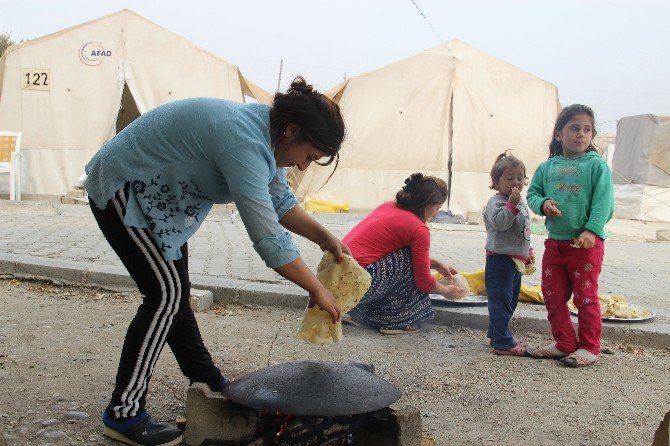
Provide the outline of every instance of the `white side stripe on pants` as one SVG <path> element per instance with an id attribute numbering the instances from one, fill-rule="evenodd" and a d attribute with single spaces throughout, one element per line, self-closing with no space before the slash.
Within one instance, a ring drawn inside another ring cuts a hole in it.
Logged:
<path id="1" fill-rule="evenodd" d="M 181 295 L 181 283 L 173 262 L 164 260 L 152 242 L 151 237 L 144 229 L 125 226 L 128 233 L 143 254 L 155 275 L 161 290 L 161 301 L 144 339 L 130 380 L 121 397 L 121 405 L 114 407 L 115 417 L 126 417 L 136 415 L 140 400 L 146 389 L 148 379 L 151 375 L 156 362 L 163 346 L 174 316 L 178 312 Z M 127 204 L 122 188 L 112 200 L 119 218 L 123 221 Z"/>

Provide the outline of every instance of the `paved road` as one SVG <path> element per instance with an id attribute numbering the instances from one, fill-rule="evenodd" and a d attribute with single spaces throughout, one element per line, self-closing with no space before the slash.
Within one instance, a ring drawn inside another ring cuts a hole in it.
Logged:
<path id="1" fill-rule="evenodd" d="M 42 202 L 16 202 L 0 201 L 0 254 L 6 256 L 27 256 L 100 265 L 121 266 L 120 262 L 102 237 L 87 206 L 58 204 Z M 651 307 L 657 314 L 654 325 L 664 324 L 666 333 L 670 333 L 670 299 L 668 295 L 668 277 L 670 269 L 670 242 L 651 242 L 638 239 L 642 234 L 641 226 L 618 221 L 613 225 L 617 232 L 607 240 L 604 265 L 600 283 L 601 293 L 623 294 L 632 302 Z M 189 267 L 192 273 L 214 278 L 243 280 L 257 283 L 291 285 L 266 266 L 252 248 L 240 217 L 231 217 L 231 211 L 224 206 L 216 206 L 189 244 Z M 447 262 L 464 271 L 475 271 L 483 268 L 485 233 L 482 226 L 432 224 L 432 255 Z M 352 214 L 320 214 L 314 216 L 336 235 L 342 238 L 363 216 Z M 307 264 L 315 270 L 321 256 L 318 247 L 299 237 L 294 237 Z M 533 235 L 532 245 L 539 260 L 543 252 L 543 236 Z M 539 277 L 524 278 L 526 285 L 539 285 Z"/>

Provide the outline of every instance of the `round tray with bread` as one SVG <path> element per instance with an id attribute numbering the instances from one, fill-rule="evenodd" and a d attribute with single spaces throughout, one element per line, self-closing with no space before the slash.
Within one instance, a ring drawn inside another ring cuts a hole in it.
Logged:
<path id="1" fill-rule="evenodd" d="M 434 271 L 433 275 L 443 286 L 454 285 L 466 291 L 468 295 L 461 298 L 448 298 L 438 294 L 430 294 L 430 298 L 433 303 L 440 304 L 462 306 L 486 306 L 489 298 L 485 295 L 472 293 L 467 280 L 462 274 L 453 274 L 451 282 L 447 281 L 445 277 Z"/>
<path id="2" fill-rule="evenodd" d="M 602 320 L 608 321 L 636 322 L 650 320 L 656 316 L 654 312 L 648 308 L 628 303 L 624 297 L 620 295 L 600 295 L 600 303 Z M 568 302 L 568 310 L 574 315 L 578 315 L 578 311 L 571 298 Z"/>
<path id="3" fill-rule="evenodd" d="M 461 299 L 448 299 L 440 295 L 434 294 L 430 294 L 430 298 L 433 303 L 440 304 L 460 306 L 486 306 L 488 302 L 488 299 L 486 295 L 470 295 L 465 297 Z"/>

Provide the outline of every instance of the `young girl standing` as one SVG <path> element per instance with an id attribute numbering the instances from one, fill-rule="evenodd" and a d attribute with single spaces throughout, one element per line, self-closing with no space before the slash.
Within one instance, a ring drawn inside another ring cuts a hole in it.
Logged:
<path id="1" fill-rule="evenodd" d="M 600 339 L 602 326 L 598 288 L 598 278 L 603 261 L 605 233 L 604 226 L 612 218 L 614 207 L 612 178 L 610 168 L 596 151 L 591 141 L 596 134 L 593 111 L 587 106 L 575 104 L 563 109 L 557 118 L 550 147 L 549 159 L 541 164 L 534 175 L 527 196 L 528 204 L 535 213 L 546 216 L 545 224 L 549 233 L 542 262 L 542 290 L 555 344 L 527 349 L 529 355 L 538 358 L 554 358 L 571 367 L 581 367 L 593 364 L 597 359 L 600 352 Z M 571 296 L 578 311 L 578 334 L 573 329 L 567 303 Z"/>
<path id="2" fill-rule="evenodd" d="M 517 305 L 521 282 L 521 270 L 525 270 L 526 263 L 533 263 L 534 259 L 530 245 L 530 224 L 529 211 L 521 199 L 520 193 L 526 180 L 526 172 L 524 164 L 515 157 L 504 153 L 499 155 L 490 173 L 491 185 L 497 192 L 488 202 L 483 215 L 487 234 L 485 280 L 488 299 L 489 325 L 487 335 L 490 339 L 494 354 L 524 356 L 526 344 L 514 339 L 510 327 L 510 323 Z"/>

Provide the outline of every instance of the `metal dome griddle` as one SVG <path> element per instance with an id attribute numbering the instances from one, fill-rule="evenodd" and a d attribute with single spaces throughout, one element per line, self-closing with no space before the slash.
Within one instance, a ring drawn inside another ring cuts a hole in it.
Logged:
<path id="1" fill-rule="evenodd" d="M 400 393 L 393 385 L 370 372 L 350 364 L 341 364 L 333 362 L 307 360 L 280 364 L 255 371 L 233 381 L 223 389 L 223 395 L 235 402 L 255 409 L 294 415 L 331 417 L 367 413 L 387 407 L 400 398 Z"/>

